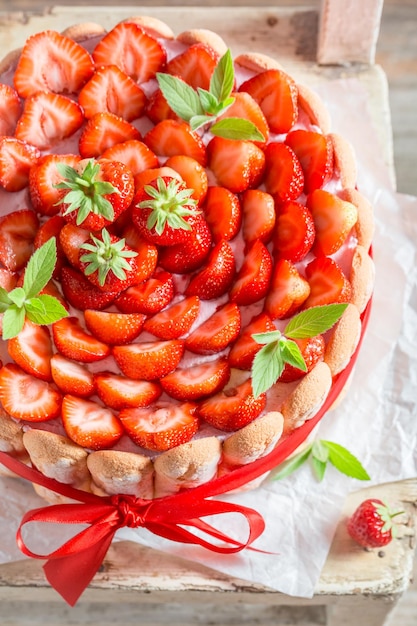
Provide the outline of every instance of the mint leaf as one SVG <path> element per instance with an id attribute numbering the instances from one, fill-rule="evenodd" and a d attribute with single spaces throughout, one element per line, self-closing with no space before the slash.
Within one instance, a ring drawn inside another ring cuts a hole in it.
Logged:
<path id="1" fill-rule="evenodd" d="M 227 50 L 225 54 L 221 58 L 214 71 L 210 81 L 210 92 L 216 97 L 219 102 L 222 102 L 227 99 L 230 95 L 234 86 L 234 69 L 232 56 L 230 50 Z"/>
<path id="2" fill-rule="evenodd" d="M 281 348 L 278 342 L 271 342 L 258 351 L 253 361 L 252 368 L 252 383 L 253 395 L 257 397 L 266 391 L 275 384 L 281 374 L 284 367 L 284 362 L 281 353 Z"/>
<path id="3" fill-rule="evenodd" d="M 221 102 L 220 104 L 218 100 L 215 95 L 214 95 L 208 91 L 198 87 L 197 91 L 201 104 L 205 112 L 212 115 L 217 114 L 219 110 L 223 108 Z"/>
<path id="4" fill-rule="evenodd" d="M 237 140 L 260 141 L 265 141 L 265 138 L 256 126 L 248 120 L 240 118 L 229 117 L 220 120 L 213 124 L 210 130 L 213 135 L 228 139 Z"/>
<path id="5" fill-rule="evenodd" d="M 195 115 L 189 120 L 190 126 L 193 131 L 195 131 L 204 126 L 210 123 L 214 120 L 212 115 Z"/>
<path id="6" fill-rule="evenodd" d="M 11 303 L 12 303 L 10 299 L 7 291 L 2 287 L 0 287 L 0 313 L 2 313 L 6 311 L 9 307 Z"/>
<path id="7" fill-rule="evenodd" d="M 62 304 L 54 297 L 47 294 L 42 294 L 37 297 L 30 300 L 26 303 L 26 313 L 29 320 L 36 324 L 45 325 L 51 324 L 63 318 L 68 316 L 68 312 Z"/>
<path id="8" fill-rule="evenodd" d="M 24 274 L 23 289 L 28 299 L 38 294 L 44 288 L 51 278 L 56 264 L 57 257 L 56 240 L 52 237 L 33 253 L 29 260 Z"/>
<path id="9" fill-rule="evenodd" d="M 193 116 L 205 114 L 202 106 L 198 95 L 196 91 L 184 81 L 168 74 L 161 73 L 157 73 L 156 77 L 160 88 L 171 109 L 182 119 L 189 121 Z"/>
<path id="10" fill-rule="evenodd" d="M 285 336 L 295 339 L 314 337 L 327 331 L 338 321 L 348 306 L 347 302 L 338 304 L 323 305 L 309 308 L 294 316 L 287 325 L 284 331 Z"/>
<path id="11" fill-rule="evenodd" d="M 329 455 L 329 451 L 327 447 L 322 440 L 315 440 L 313 444 L 312 453 L 313 457 L 320 461 L 325 463 L 328 461 Z"/>
<path id="12" fill-rule="evenodd" d="M 9 292 L 9 298 L 13 304 L 14 303 L 18 308 L 21 308 L 25 302 L 26 296 L 24 289 L 22 287 L 18 287 Z"/>
<path id="13" fill-rule="evenodd" d="M 278 340 L 282 337 L 282 333 L 278 330 L 274 330 L 276 331 L 269 331 L 260 333 L 256 333 L 252 335 L 252 337 L 255 341 L 256 342 L 260 344 L 265 344 L 270 343 Z"/>
<path id="14" fill-rule="evenodd" d="M 282 356 L 285 362 L 305 372 L 308 371 L 303 357 L 299 347 L 294 341 L 287 339 L 284 336 L 281 340 L 281 348 Z"/>
<path id="15" fill-rule="evenodd" d="M 312 449 L 312 443 L 306 449 L 288 459 L 282 463 L 278 467 L 278 471 L 273 474 L 272 480 L 280 480 L 286 477 L 291 474 L 304 464 L 310 456 Z"/>
<path id="16" fill-rule="evenodd" d="M 3 316 L 2 323 L 2 336 L 3 340 L 7 340 L 12 338 L 20 333 L 24 325 L 25 317 L 25 309 L 21 308 L 14 304 L 12 304 L 5 312 Z"/>
<path id="17" fill-rule="evenodd" d="M 360 480 L 370 480 L 370 476 L 357 458 L 344 447 L 339 444 L 330 441 L 322 440 L 322 444 L 328 449 L 328 454 L 329 462 L 340 472 L 350 477 Z"/>
<path id="18" fill-rule="evenodd" d="M 320 482 L 323 480 L 325 473 L 327 465 L 327 463 L 318 459 L 313 456 L 312 455 L 311 461 L 314 473 L 318 481 Z"/>

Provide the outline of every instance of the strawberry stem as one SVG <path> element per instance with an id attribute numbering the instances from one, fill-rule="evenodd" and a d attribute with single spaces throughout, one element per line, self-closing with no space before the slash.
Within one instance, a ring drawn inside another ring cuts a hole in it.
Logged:
<path id="1" fill-rule="evenodd" d="M 163 177 L 156 178 L 156 188 L 152 185 L 145 185 L 144 190 L 150 198 L 141 202 L 137 206 L 142 209 L 152 209 L 147 221 L 147 228 L 152 231 L 153 227 L 158 235 L 162 234 L 166 226 L 177 229 L 191 230 L 191 227 L 184 217 L 196 214 L 195 206 L 196 202 L 191 196 L 194 192 L 193 190 L 184 188 L 183 182 L 173 178 L 167 184 Z"/>
<path id="2" fill-rule="evenodd" d="M 101 239 L 98 238 L 91 234 L 90 236 L 92 243 L 87 242 L 80 246 L 89 252 L 81 256 L 80 260 L 87 264 L 84 273 L 87 277 L 97 271 L 98 275 L 99 284 L 103 286 L 110 271 L 121 280 L 126 280 L 126 271 L 132 271 L 132 268 L 126 259 L 135 257 L 138 253 L 133 250 L 125 248 L 125 239 L 112 240 L 107 230 L 104 227 L 101 232 Z"/>

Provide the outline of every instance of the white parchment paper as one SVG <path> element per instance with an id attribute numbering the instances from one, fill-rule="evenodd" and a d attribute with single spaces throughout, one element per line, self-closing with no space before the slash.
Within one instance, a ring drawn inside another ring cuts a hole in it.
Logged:
<path id="1" fill-rule="evenodd" d="M 417 232 L 417 198 L 396 194 L 392 189 L 371 121 L 364 89 L 356 79 L 346 79 L 318 88 L 332 115 L 333 130 L 349 137 L 355 148 L 359 164 L 358 188 L 374 204 L 377 228 L 373 250 L 377 273 L 371 317 L 348 395 L 339 407 L 325 416 L 316 430 L 317 437 L 332 440 L 345 446 L 362 461 L 371 476 L 371 484 L 417 476 L 417 279 L 416 254 Z M 221 497 L 258 510 L 265 519 L 267 529 L 255 545 L 271 554 L 247 550 L 236 555 L 220 556 L 198 547 L 173 543 L 153 535 L 145 530 L 121 529 L 116 537 L 135 541 L 204 564 L 226 574 L 265 585 L 291 595 L 306 597 L 312 596 L 331 543 L 347 492 L 363 487 L 363 483 L 347 478 L 329 466 L 323 483 L 317 483 L 308 465 L 281 482 L 268 480 L 255 491 Z M 14 544 L 14 535 L 23 514 L 28 510 L 46 504 L 35 495 L 31 486 L 15 479 L 2 478 L 0 482 L 0 562 L 22 559 L 22 555 Z M 48 527 L 48 531 L 37 536 L 37 552 L 46 553 L 54 547 L 62 530 Z M 235 515 L 232 520 L 216 520 L 215 525 L 225 530 L 232 524 L 233 536 L 241 522 Z M 246 536 L 246 525 L 240 536 Z"/>

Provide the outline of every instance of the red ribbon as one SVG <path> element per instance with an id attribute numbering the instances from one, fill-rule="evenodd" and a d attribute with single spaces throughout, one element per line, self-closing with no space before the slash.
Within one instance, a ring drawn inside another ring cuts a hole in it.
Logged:
<path id="1" fill-rule="evenodd" d="M 253 509 L 229 502 L 213 500 L 211 498 L 238 488 L 270 471 L 280 464 L 301 445 L 340 394 L 354 366 L 370 313 L 370 302 L 364 314 L 360 342 L 348 366 L 335 380 L 326 401 L 316 416 L 294 431 L 266 456 L 246 466 L 241 467 L 210 482 L 163 498 L 145 500 L 126 495 L 102 497 L 79 490 L 46 477 L 33 467 L 29 467 L 4 452 L 0 452 L 0 462 L 17 475 L 31 482 L 45 487 L 75 502 L 48 506 L 29 511 L 24 515 L 17 533 L 17 542 L 21 551 L 29 557 L 47 560 L 44 566 L 46 578 L 68 603 L 73 606 L 98 570 L 117 530 L 124 527 L 138 528 L 142 527 L 159 536 L 178 542 L 199 545 L 217 553 L 232 554 L 249 547 L 263 532 L 265 524 L 261 515 Z M 50 554 L 40 555 L 33 552 L 26 546 L 22 536 L 22 527 L 31 522 L 49 522 L 61 524 L 83 524 L 88 526 Z M 249 530 L 246 542 L 235 540 L 202 519 L 209 516 L 231 513 L 240 514 L 247 520 Z M 193 528 L 201 532 L 196 534 L 187 528 Z"/>

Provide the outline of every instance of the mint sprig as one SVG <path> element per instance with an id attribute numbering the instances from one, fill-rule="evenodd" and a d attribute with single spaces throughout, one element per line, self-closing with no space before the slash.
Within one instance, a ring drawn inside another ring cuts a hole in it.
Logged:
<path id="1" fill-rule="evenodd" d="M 319 483 L 323 480 L 329 462 L 340 472 L 352 478 L 363 481 L 370 480 L 370 476 L 359 460 L 345 447 L 337 443 L 327 440 L 317 439 L 300 452 L 281 464 L 273 476 L 272 480 L 281 480 L 291 474 L 304 464 L 309 458 L 314 473 Z"/>
<path id="2" fill-rule="evenodd" d="M 324 305 L 309 308 L 293 317 L 289 322 L 282 333 L 278 330 L 253 334 L 252 338 L 258 343 L 263 345 L 254 358 L 252 366 L 252 383 L 253 392 L 256 398 L 266 391 L 276 383 L 281 375 L 286 363 L 291 365 L 303 371 L 307 371 L 306 365 L 300 349 L 294 339 L 311 338 L 323 333 L 330 329 L 340 318 L 347 307 L 347 303 Z"/>
<path id="3" fill-rule="evenodd" d="M 38 249 L 34 253 L 29 260 L 25 270 L 24 278 L 22 287 L 17 287 L 8 292 L 0 286 L 0 313 L 4 313 L 2 323 L 2 336 L 4 340 L 10 339 L 18 335 L 22 329 L 26 318 L 36 324 L 45 325 L 52 323 L 67 316 L 68 312 L 55 297 L 40 293 L 51 279 L 56 264 L 57 258 L 56 242 L 55 238 L 51 238 Z"/>
<path id="4" fill-rule="evenodd" d="M 195 89 L 179 78 L 166 73 L 157 73 L 156 77 L 160 88 L 170 108 L 182 119 L 190 124 L 191 129 L 195 131 L 210 124 L 210 132 L 214 135 L 230 139 L 240 140 L 265 141 L 265 137 L 253 123 L 248 120 L 232 117 L 218 121 L 215 121 L 236 101 L 231 95 L 234 85 L 234 71 L 233 60 L 229 49 L 225 54 L 221 57 L 210 79 L 209 91 L 201 88 Z"/>

